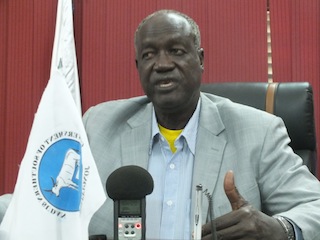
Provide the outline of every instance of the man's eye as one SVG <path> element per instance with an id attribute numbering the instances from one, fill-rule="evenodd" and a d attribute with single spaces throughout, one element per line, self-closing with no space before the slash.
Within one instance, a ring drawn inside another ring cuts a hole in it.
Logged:
<path id="1" fill-rule="evenodd" d="M 149 59 L 153 57 L 154 55 L 154 53 L 152 52 L 146 52 L 142 54 L 142 59 Z"/>
<path id="2" fill-rule="evenodd" d="M 170 50 L 171 54 L 179 56 L 184 54 L 185 52 L 181 49 L 174 49 L 176 48 Z"/>

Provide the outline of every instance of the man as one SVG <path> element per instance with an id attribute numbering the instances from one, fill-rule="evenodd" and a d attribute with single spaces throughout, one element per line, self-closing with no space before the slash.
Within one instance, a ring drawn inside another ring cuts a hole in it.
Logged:
<path id="1" fill-rule="evenodd" d="M 303 165 L 301 160 L 288 145 L 289 139 L 285 128 L 281 119 L 261 111 L 245 106 L 233 103 L 227 99 L 209 94 L 200 93 L 199 89 L 203 72 L 204 53 L 200 45 L 200 34 L 196 22 L 179 12 L 163 10 L 148 16 L 139 26 L 135 35 L 136 63 L 142 86 L 146 96 L 103 103 L 89 109 L 83 118 L 93 154 L 103 183 L 114 170 L 125 165 L 138 165 L 148 169 L 154 180 L 154 192 L 147 197 L 146 239 L 191 239 L 193 229 L 195 193 L 196 185 L 201 184 L 208 194 L 212 194 L 216 231 L 218 239 L 299 239 L 314 240 L 320 237 L 320 183 Z M 90 234 L 105 234 L 111 239 L 113 235 L 113 201 L 108 199 L 93 217 L 90 224 Z M 202 239 L 212 239 L 210 220 L 203 226 Z M 209 215 L 208 204 L 204 200 L 202 209 L 203 223 Z"/>
<path id="2" fill-rule="evenodd" d="M 195 21 L 180 13 L 166 10 L 154 13 L 141 22 L 135 34 L 136 63 L 142 87 L 147 97 L 141 97 L 104 103 L 92 108 L 86 113 L 84 120 L 92 150 L 104 183 L 111 172 L 123 165 L 139 165 L 147 169 L 153 177 L 155 185 L 153 193 L 147 197 L 147 239 L 190 239 L 192 235 L 195 185 L 202 184 L 207 192 L 213 195 L 214 211 L 218 239 L 320 239 L 320 185 L 318 179 L 314 178 L 288 145 L 289 141 L 286 130 L 281 119 L 274 116 L 230 101 L 213 95 L 201 93 L 199 89 L 203 70 L 204 53 L 200 45 L 200 34 Z M 108 200 L 91 221 L 91 234 L 103 233 L 112 234 L 112 201 Z M 203 228 L 203 239 L 211 239 L 211 224 L 209 221 Z M 208 215 L 208 204 L 202 208 L 203 223 Z"/>

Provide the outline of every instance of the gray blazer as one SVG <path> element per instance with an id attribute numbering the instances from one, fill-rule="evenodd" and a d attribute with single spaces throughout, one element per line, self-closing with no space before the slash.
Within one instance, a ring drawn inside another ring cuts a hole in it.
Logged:
<path id="1" fill-rule="evenodd" d="M 197 184 L 202 184 L 207 191 L 213 194 L 214 212 L 215 217 L 231 212 L 231 207 L 223 189 L 223 181 L 225 173 L 229 170 L 234 170 L 236 184 L 243 197 L 258 209 L 271 216 L 277 214 L 287 217 L 296 223 L 302 230 L 304 239 L 319 239 L 320 233 L 320 185 L 318 180 L 302 165 L 302 161 L 292 150 L 288 145 L 290 140 L 283 122 L 280 118 L 256 109 L 234 103 L 227 99 L 209 94 L 201 93 L 201 108 L 197 138 L 192 190 Z M 121 166 L 128 165 L 137 165 L 148 168 L 148 153 L 151 137 L 152 103 L 145 97 L 136 97 L 131 99 L 106 102 L 89 109 L 84 117 L 84 121 L 90 144 L 104 186 L 110 173 Z M 94 216 L 90 224 L 90 234 L 105 234 L 109 237 L 113 236 L 113 202 L 110 198 Z M 207 201 L 203 201 L 203 222 L 205 222 L 208 211 Z M 194 195 L 191 206 L 194 201 Z"/>

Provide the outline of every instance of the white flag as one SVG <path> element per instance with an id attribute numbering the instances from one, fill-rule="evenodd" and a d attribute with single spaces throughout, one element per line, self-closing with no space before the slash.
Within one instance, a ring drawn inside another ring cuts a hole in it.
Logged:
<path id="1" fill-rule="evenodd" d="M 52 55 L 51 67 L 51 71 L 50 78 L 51 78 L 54 70 L 58 69 L 65 78 L 66 82 L 78 108 L 81 114 L 81 107 L 80 92 L 78 74 L 75 45 L 74 36 L 72 8 L 72 0 L 59 0 L 58 2 L 54 43 Z"/>
<path id="2" fill-rule="evenodd" d="M 76 70 L 76 62 L 73 38 L 73 30 L 63 28 L 72 28 L 72 15 L 71 0 L 59 0 L 58 5 L 57 22 L 56 31 L 58 28 L 60 38 L 55 38 L 52 67 L 50 79 L 41 99 L 32 127 L 24 157 L 21 164 L 13 196 L 0 228 L 0 240 L 7 240 L 88 240 L 88 226 L 91 218 L 95 211 L 102 205 L 106 198 L 99 175 L 90 150 L 86 134 L 79 111 L 80 97 L 78 101 L 74 96 L 79 96 L 79 88 Z M 65 14 L 71 18 L 71 26 L 66 23 Z M 57 50 L 63 45 L 66 51 Z M 62 43 L 72 43 L 70 48 Z M 72 93 L 68 86 L 75 86 Z M 71 42 L 67 38 L 72 37 Z M 55 65 L 56 61 L 60 64 Z"/>

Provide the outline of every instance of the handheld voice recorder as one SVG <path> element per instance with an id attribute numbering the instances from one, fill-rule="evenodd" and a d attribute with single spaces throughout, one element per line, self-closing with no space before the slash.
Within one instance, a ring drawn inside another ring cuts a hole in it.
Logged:
<path id="1" fill-rule="evenodd" d="M 119 227 L 114 231 L 118 236 L 117 240 L 139 240 L 144 239 L 143 232 L 142 230 L 145 226 L 145 221 L 143 217 L 144 213 L 143 212 L 143 204 L 145 201 L 145 199 L 138 200 L 121 200 L 115 201 L 114 209 L 117 213 L 115 211 L 115 222 L 115 226 Z"/>
<path id="2" fill-rule="evenodd" d="M 153 190 L 153 180 L 150 174 L 146 170 L 141 167 L 133 165 L 124 166 L 117 169 L 111 173 L 106 182 L 106 189 L 109 196 L 114 202 L 114 240 L 145 240 L 146 230 L 146 195 L 150 194 Z"/>

